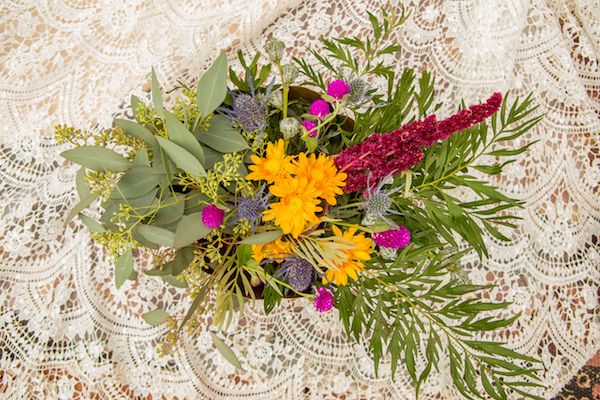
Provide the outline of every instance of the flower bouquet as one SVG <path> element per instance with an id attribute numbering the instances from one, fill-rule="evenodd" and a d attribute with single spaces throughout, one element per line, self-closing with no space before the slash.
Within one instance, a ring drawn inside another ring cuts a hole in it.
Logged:
<path id="1" fill-rule="evenodd" d="M 315 64 L 306 58 L 286 60 L 284 44 L 274 39 L 265 45 L 266 58 L 257 54 L 249 61 L 239 52 L 240 74 L 230 67 L 222 53 L 192 88 L 182 84 L 172 107 L 167 107 L 153 70 L 150 103 L 131 97 L 131 119 L 115 119 L 113 128 L 96 133 L 58 125 L 56 140 L 75 145 L 61 156 L 82 166 L 75 178 L 80 200 L 66 220 L 77 216 L 89 229 L 94 239 L 115 257 L 115 281 L 117 288 L 140 272 L 161 277 L 167 284 L 187 289 L 194 301 L 186 315 L 171 315 L 159 308 L 143 316 L 152 325 L 166 323 L 170 329 L 161 350 L 173 349 L 183 325 L 191 334 L 204 322 L 217 329 L 225 327 L 247 302 L 261 298 L 267 314 L 286 297 L 306 298 L 314 303 L 315 312 L 328 312 L 334 307 L 349 337 L 368 342 L 377 369 L 382 357 L 389 357 L 393 375 L 400 364 L 408 371 L 418 393 L 441 358 L 446 356 L 454 385 L 467 398 L 506 399 L 511 393 L 537 399 L 529 390 L 540 385 L 534 366 L 538 361 L 494 341 L 478 339 L 478 335 L 503 340 L 517 316 L 505 316 L 508 303 L 489 301 L 488 286 L 470 284 L 458 265 L 463 255 L 474 250 L 481 258 L 487 256 L 484 235 L 508 241 L 506 229 L 516 227 L 508 210 L 523 204 L 499 192 L 491 182 L 530 145 L 512 149 L 509 145 L 540 121 L 530 98 L 509 100 L 495 92 L 484 102 L 436 117 L 443 104 L 436 102 L 432 75 L 406 68 L 399 76 L 386 60 L 400 49 L 392 37 L 410 15 L 403 10 L 369 14 L 373 33 L 364 39 L 349 37 L 323 40 L 324 51 L 311 51 Z M 142 252 L 152 255 L 154 267 L 144 271 L 134 268 L 134 257 Z M 213 332 L 216 348 L 236 366 L 241 365 L 232 350 Z M 464 200 L 470 192 L 477 200 Z"/>

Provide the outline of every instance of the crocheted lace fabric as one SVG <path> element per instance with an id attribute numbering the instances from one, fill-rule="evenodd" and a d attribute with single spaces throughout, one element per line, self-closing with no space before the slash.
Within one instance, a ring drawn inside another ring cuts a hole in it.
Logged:
<path id="1" fill-rule="evenodd" d="M 119 290 L 115 289 L 112 262 L 78 222 L 62 227 L 65 216 L 77 200 L 73 179 L 77 168 L 58 157 L 65 148 L 54 144 L 50 134 L 54 123 L 68 123 L 82 128 L 108 126 L 130 94 L 147 95 L 149 70 L 153 65 L 165 87 L 173 87 L 177 80 L 193 82 L 221 49 L 227 48 L 232 64 L 238 47 L 249 52 L 259 50 L 270 35 L 284 40 L 298 56 L 306 54 L 305 45 L 318 46 L 319 36 L 362 35 L 370 29 L 365 10 L 378 8 L 379 0 L 230 0 L 217 2 L 210 0 L 56 0 L 52 1 L 4 0 L 0 5 L 0 216 L 0 397 L 20 399 L 122 398 L 257 399 L 369 398 L 412 399 L 412 388 L 406 376 L 389 377 L 384 364 L 376 378 L 366 347 L 346 339 L 334 313 L 318 314 L 306 300 L 287 301 L 268 317 L 257 303 L 223 335 L 243 362 L 244 372 L 235 371 L 214 348 L 208 331 L 184 339 L 177 355 L 156 357 L 155 345 L 165 328 L 148 326 L 139 315 L 158 306 L 183 315 L 191 302 L 182 292 L 142 273 L 136 283 L 129 281 Z M 523 312 L 508 340 L 511 347 L 543 359 L 546 390 L 538 393 L 549 399 L 595 351 L 600 342 L 598 310 L 600 206 L 600 159 L 598 145 L 600 126 L 600 5 L 597 0 L 427 1 L 406 2 L 414 14 L 396 37 L 403 49 L 397 60 L 397 70 L 407 67 L 431 70 L 437 79 L 437 97 L 447 105 L 437 115 L 448 115 L 462 98 L 472 104 L 498 90 L 520 96 L 531 92 L 547 117 L 526 139 L 539 141 L 495 182 L 506 192 L 528 202 L 518 213 L 524 220 L 508 244 L 487 238 L 492 256 L 480 264 L 475 257 L 466 259 L 465 268 L 471 282 L 497 284 L 491 298 L 513 302 L 510 312 Z M 453 388 L 444 362 L 422 398 L 460 399 Z"/>

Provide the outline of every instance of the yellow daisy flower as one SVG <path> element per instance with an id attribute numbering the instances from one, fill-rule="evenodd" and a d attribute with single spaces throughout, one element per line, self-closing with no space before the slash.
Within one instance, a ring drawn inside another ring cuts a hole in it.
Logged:
<path id="1" fill-rule="evenodd" d="M 275 259 L 279 262 L 283 261 L 284 258 L 291 254 L 290 244 L 280 239 L 274 241 L 269 243 L 257 245 L 252 245 L 252 249 L 253 255 L 254 260 L 259 263 L 265 259 Z"/>
<path id="2" fill-rule="evenodd" d="M 323 209 L 319 205 L 320 201 L 317 197 L 318 193 L 313 184 L 303 177 L 299 178 L 288 178 L 290 177 L 278 181 L 269 188 L 272 194 L 280 198 L 279 202 L 271 204 L 270 208 L 264 212 L 263 220 L 268 221 L 275 220 L 275 224 L 280 227 L 285 234 L 292 234 L 292 236 L 297 237 L 306 229 L 308 223 L 319 224 L 319 219 L 316 214 Z"/>
<path id="3" fill-rule="evenodd" d="M 293 162 L 291 172 L 298 177 L 304 177 L 313 183 L 318 193 L 318 197 L 322 198 L 327 201 L 330 205 L 336 205 L 336 195 L 340 195 L 344 192 L 341 188 L 345 186 L 346 174 L 338 171 L 334 164 L 332 159 L 324 154 L 320 154 L 317 158 L 314 153 L 308 156 L 304 153 L 300 153 L 296 161 Z"/>
<path id="4" fill-rule="evenodd" d="M 332 226 L 333 233 L 346 243 L 351 243 L 355 245 L 351 248 L 343 251 L 346 256 L 345 260 L 340 260 L 340 263 L 336 263 L 337 269 L 328 269 L 325 273 L 326 277 L 323 278 L 323 284 L 330 282 L 340 285 L 346 285 L 349 277 L 354 280 L 358 279 L 357 272 L 364 269 L 364 261 L 370 260 L 373 249 L 373 243 L 371 239 L 367 237 L 362 233 L 356 234 L 357 228 L 349 228 L 346 232 L 342 232 L 337 226 Z"/>
<path id="5" fill-rule="evenodd" d="M 270 143 L 267 145 L 266 156 L 265 158 L 261 158 L 255 155 L 251 156 L 251 161 L 255 164 L 248 167 L 252 172 L 247 175 L 245 179 L 254 180 L 265 180 L 269 183 L 272 183 L 289 176 L 292 165 L 291 163 L 292 157 L 285 154 L 284 141 L 280 139 L 275 143 Z"/>

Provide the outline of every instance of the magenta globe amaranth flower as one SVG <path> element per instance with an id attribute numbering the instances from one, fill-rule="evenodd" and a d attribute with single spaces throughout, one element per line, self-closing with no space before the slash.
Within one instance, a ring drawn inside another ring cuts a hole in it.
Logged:
<path id="1" fill-rule="evenodd" d="M 224 217 L 224 211 L 219 208 L 215 205 L 211 204 L 202 209 L 202 221 L 204 225 L 211 229 L 220 227 L 223 221 Z"/>
<path id="2" fill-rule="evenodd" d="M 315 296 L 313 304 L 316 310 L 320 312 L 326 312 L 332 309 L 334 301 L 332 293 L 325 288 L 321 287 L 317 289 L 317 293 Z"/>
<path id="3" fill-rule="evenodd" d="M 397 229 L 380 232 L 373 233 L 372 238 L 375 243 L 380 247 L 385 248 L 397 249 L 406 247 L 410 242 L 410 232 L 405 226 L 401 226 Z"/>
<path id="4" fill-rule="evenodd" d="M 301 123 L 308 133 L 308 136 L 311 137 L 315 137 L 318 135 L 318 131 L 315 128 L 318 126 L 315 123 L 309 120 L 306 120 Z"/>
<path id="5" fill-rule="evenodd" d="M 349 85 L 343 80 L 333 80 L 328 86 L 327 89 L 327 94 L 337 100 L 342 100 L 345 95 L 349 93 L 350 89 Z"/>
<path id="6" fill-rule="evenodd" d="M 310 105 L 309 110 L 310 114 L 317 117 L 317 118 L 321 120 L 325 118 L 330 112 L 330 108 L 329 104 L 325 101 L 321 99 L 317 99 Z"/>

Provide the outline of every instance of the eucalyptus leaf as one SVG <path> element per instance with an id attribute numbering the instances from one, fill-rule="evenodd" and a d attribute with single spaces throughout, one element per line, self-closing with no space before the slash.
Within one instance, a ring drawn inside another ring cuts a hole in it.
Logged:
<path id="1" fill-rule="evenodd" d="M 149 145 L 156 150 L 158 149 L 158 143 L 155 136 L 146 128 L 138 123 L 129 120 L 121 119 L 115 119 L 113 123 L 118 127 L 122 129 L 127 135 L 134 137 L 143 141 Z"/>
<path id="2" fill-rule="evenodd" d="M 172 247 L 174 242 L 174 234 L 167 230 L 156 226 L 140 224 L 137 229 L 138 229 L 138 233 L 148 240 L 159 245 L 163 246 Z"/>
<path id="3" fill-rule="evenodd" d="M 98 222 L 90 217 L 82 213 L 79 213 L 78 216 L 79 218 L 89 230 L 93 233 L 102 233 L 106 231 L 104 227 Z"/>
<path id="4" fill-rule="evenodd" d="M 162 275 L 161 278 L 163 281 L 177 288 L 187 288 L 188 286 L 186 281 L 180 276 L 181 277 L 176 277 L 172 275 Z"/>
<path id="5" fill-rule="evenodd" d="M 188 246 L 189 247 L 184 247 L 178 250 L 173 261 L 172 272 L 174 276 L 178 275 L 186 269 L 192 262 L 194 258 L 194 247 Z"/>
<path id="6" fill-rule="evenodd" d="M 200 162 L 191 154 L 183 148 L 174 143 L 167 140 L 161 137 L 158 137 L 159 145 L 164 149 L 167 154 L 174 162 L 177 166 L 187 173 L 198 177 L 202 177 L 206 176 L 206 172 Z"/>
<path id="7" fill-rule="evenodd" d="M 77 171 L 76 176 L 76 188 L 80 199 L 82 199 L 86 197 L 91 194 L 91 189 L 85 177 L 86 175 L 85 169 L 86 168 L 82 167 Z"/>
<path id="8" fill-rule="evenodd" d="M 167 312 L 162 309 L 156 309 L 151 311 L 150 311 L 143 314 L 142 317 L 143 318 L 145 322 L 152 326 L 156 326 L 161 324 L 165 322 L 169 316 Z"/>
<path id="9" fill-rule="evenodd" d="M 236 368 L 242 370 L 242 367 L 240 361 L 232 350 L 226 343 L 211 331 L 211 335 L 216 348 L 222 356 Z"/>
<path id="10" fill-rule="evenodd" d="M 165 192 L 170 191 L 169 187 L 173 177 L 172 171 L 176 168 L 174 165 L 162 149 L 153 153 L 152 165 L 153 173 L 157 178 L 159 183 L 160 188 Z"/>
<path id="11" fill-rule="evenodd" d="M 157 177 L 153 175 L 151 167 L 134 167 L 127 172 L 119 181 L 111 193 L 110 198 L 116 199 L 123 198 L 137 198 L 143 196 L 157 187 L 158 183 Z"/>
<path id="12" fill-rule="evenodd" d="M 115 266 L 115 282 L 117 289 L 121 287 L 125 281 L 126 281 L 133 271 L 133 256 L 130 247 L 125 253 L 121 255 L 116 259 Z"/>
<path id="13" fill-rule="evenodd" d="M 274 241 L 278 239 L 283 236 L 283 232 L 279 229 L 277 230 L 269 231 L 255 234 L 246 238 L 241 241 L 242 244 L 249 244 L 256 245 L 269 243 Z"/>
<path id="14" fill-rule="evenodd" d="M 158 249 L 159 247 L 160 246 L 155 243 L 150 241 L 138 232 L 140 225 L 136 225 L 131 231 L 133 239 L 135 240 L 143 246 L 150 249 Z"/>
<path id="15" fill-rule="evenodd" d="M 227 59 L 225 53 L 221 53 L 217 58 L 213 65 L 206 71 L 200 79 L 197 86 L 197 101 L 200 114 L 204 119 L 218 108 L 225 99 L 227 92 Z"/>
<path id="16" fill-rule="evenodd" d="M 116 152 L 107 148 L 98 146 L 82 146 L 67 150 L 61 153 L 61 156 L 70 161 L 95 171 L 102 171 L 123 172 L 128 170 L 131 166 L 131 162 Z"/>
<path id="17" fill-rule="evenodd" d="M 184 195 L 180 193 L 176 193 L 174 198 L 171 194 L 171 196 L 165 198 L 162 202 L 163 206 L 159 210 L 156 215 L 155 224 L 161 226 L 167 225 L 177 221 L 183 216 L 185 206 Z"/>
<path id="18" fill-rule="evenodd" d="M 151 73 L 151 91 L 153 104 L 156 112 L 159 117 L 164 118 L 163 100 L 160 88 L 155 72 L 154 68 L 152 68 Z"/>
<path id="19" fill-rule="evenodd" d="M 202 221 L 201 212 L 183 216 L 177 227 L 174 242 L 175 247 L 180 248 L 191 244 L 207 235 L 212 230 L 205 226 Z"/>
<path id="20" fill-rule="evenodd" d="M 158 267 L 152 268 L 154 269 L 144 271 L 145 274 L 151 276 L 156 276 L 173 275 L 172 270 L 173 272 L 173 261 L 170 261 Z"/>
<path id="21" fill-rule="evenodd" d="M 146 194 L 140 197 L 127 199 L 124 203 L 128 203 L 130 205 L 134 208 L 139 212 L 143 214 L 148 212 L 153 206 L 154 208 L 156 201 L 157 203 L 156 196 L 159 189 L 156 187 Z"/>
<path id="22" fill-rule="evenodd" d="M 134 95 L 133 94 L 130 98 L 130 105 L 133 117 L 139 122 L 142 122 L 138 120 L 136 116 L 136 112 L 140 104 L 145 104 L 143 101 L 136 96 Z"/>
<path id="23" fill-rule="evenodd" d="M 65 226 L 79 213 L 89 206 L 98 198 L 97 194 L 90 193 L 79 201 L 71 210 L 65 220 L 63 226 Z"/>
<path id="24" fill-rule="evenodd" d="M 205 161 L 204 165 L 207 170 L 213 167 L 215 163 L 216 163 L 223 160 L 223 154 L 220 152 L 214 150 L 209 147 L 204 147 Z"/>
<path id="25" fill-rule="evenodd" d="M 231 124 L 228 118 L 222 115 L 215 115 L 211 121 L 210 126 L 206 132 L 201 132 L 197 134 L 198 140 L 210 147 L 218 151 L 223 153 L 240 151 L 248 148 L 248 144 L 244 138 Z"/>
<path id="26" fill-rule="evenodd" d="M 189 198 L 185 202 L 185 206 L 184 215 L 190 215 L 196 213 L 201 212 L 205 205 L 209 203 L 210 199 L 205 195 L 197 191 L 193 191 L 189 193 Z"/>
<path id="27" fill-rule="evenodd" d="M 194 136 L 173 114 L 166 112 L 165 117 L 168 136 L 169 140 L 185 149 L 197 159 L 201 164 L 205 164 L 205 158 L 203 148 Z"/>
<path id="28" fill-rule="evenodd" d="M 144 149 L 140 149 L 136 154 L 133 160 L 133 167 L 150 167 L 150 163 L 148 155 L 148 152 Z"/>

